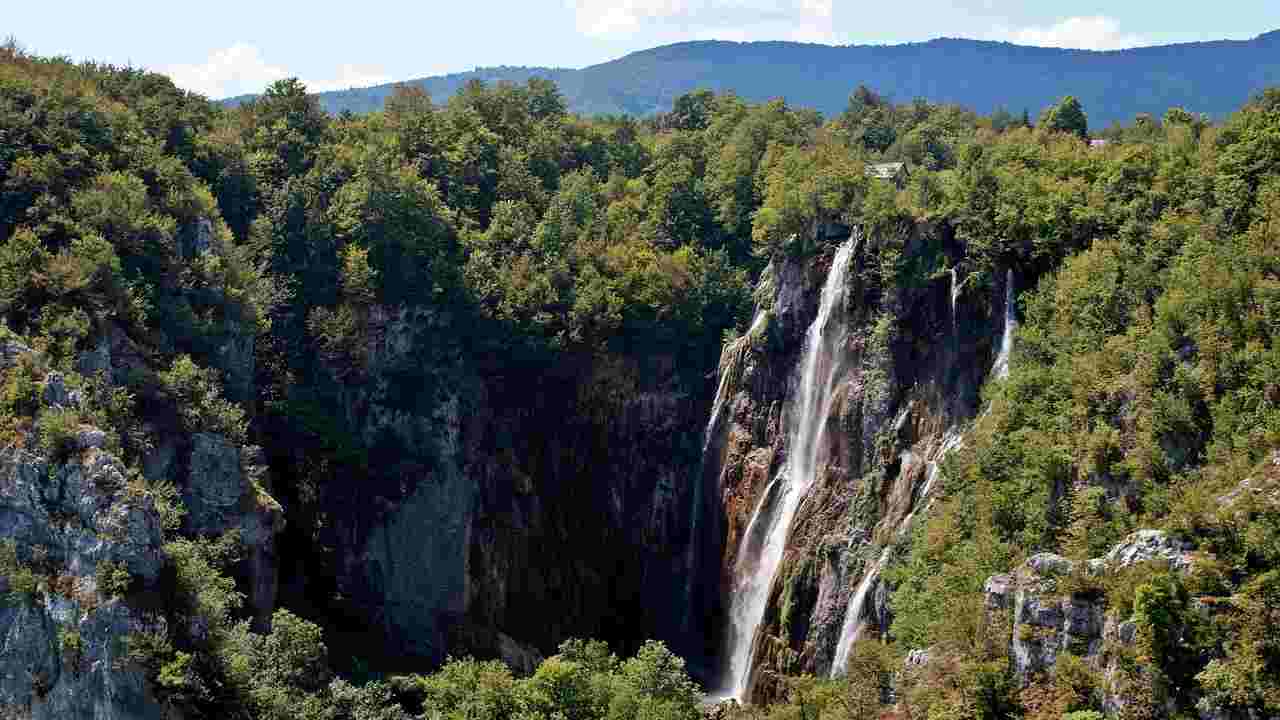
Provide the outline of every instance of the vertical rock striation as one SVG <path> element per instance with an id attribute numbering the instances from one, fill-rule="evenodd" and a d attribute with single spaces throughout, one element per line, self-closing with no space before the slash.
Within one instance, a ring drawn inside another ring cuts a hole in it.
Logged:
<path id="1" fill-rule="evenodd" d="M 717 572 L 715 495 L 695 481 L 699 458 L 699 428 L 708 421 L 708 399 L 691 390 L 675 356 L 656 354 L 622 358 L 561 353 L 552 367 L 479 356 L 445 314 L 421 307 L 382 307 L 373 310 L 364 368 L 333 368 L 343 424 L 357 432 L 375 460 L 365 481 L 328 489 L 323 501 L 329 522 L 322 541 L 335 549 L 332 595 L 365 653 L 369 628 L 382 635 L 385 657 L 370 658 L 385 666 L 419 667 L 454 653 L 502 658 L 523 666 L 571 636 L 609 639 L 619 652 L 632 652 L 647 638 L 662 638 L 700 674 L 708 659 L 706 608 L 719 602 L 717 585 L 684 581 Z M 315 595 L 295 573 L 286 573 L 289 593 Z M 403 377 L 426 378 L 411 388 Z"/>

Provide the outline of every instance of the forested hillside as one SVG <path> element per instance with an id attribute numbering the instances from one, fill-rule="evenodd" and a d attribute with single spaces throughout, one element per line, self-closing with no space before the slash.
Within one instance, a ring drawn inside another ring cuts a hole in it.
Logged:
<path id="1" fill-rule="evenodd" d="M 407 81 L 442 103 L 472 80 L 523 82 L 534 76 L 557 82 L 572 112 L 585 115 L 622 113 L 643 116 L 669 111 L 678 96 L 702 88 L 735 93 L 751 103 L 782 97 L 795 106 L 817 109 L 830 119 L 842 111 L 849 86 L 863 83 L 902 103 L 919 97 L 935 103 L 956 103 L 985 114 L 1001 109 L 1017 114 L 1028 108 L 1033 113 L 1062 96 L 1073 93 L 1090 108 L 1096 128 L 1131 122 L 1140 112 L 1158 116 L 1174 105 L 1221 120 L 1262 88 L 1280 84 L 1280 37 L 1280 30 L 1250 40 L 1191 43 L 1100 52 L 1021 46 L 1004 43 L 946 38 L 920 43 L 878 46 L 830 46 L 783 42 L 691 42 L 655 48 L 582 69 L 492 67 L 469 72 Z M 394 91 L 394 85 L 320 93 L 320 106 L 330 113 L 377 111 Z"/>
<path id="2" fill-rule="evenodd" d="M 12 46 L 0 49 L 0 539 L 0 709 L 42 718 L 696 718 L 724 648 L 724 555 L 738 515 L 736 489 L 700 485 L 716 391 L 795 351 L 796 324 L 838 244 L 862 236 L 849 282 L 867 393 L 888 406 L 917 391 L 883 376 L 882 358 L 926 356 L 966 301 L 988 316 L 998 289 L 1019 325 L 1005 372 L 992 372 L 931 490 L 908 484 L 900 533 L 864 523 L 908 466 L 904 423 L 831 422 L 836 445 L 868 437 L 867 476 L 829 472 L 808 508 L 821 517 L 792 537 L 758 646 L 757 705 L 717 710 L 740 718 L 927 718 L 1274 717 L 1280 704 L 1280 348 L 1280 92 L 1262 91 L 1221 122 L 1169 106 L 1087 142 L 1097 117 L 1128 117 L 1082 90 L 1022 117 L 923 101 L 896 104 L 866 87 L 839 87 L 842 103 L 816 110 L 703 90 L 670 96 L 671 110 L 645 118 L 578 116 L 552 81 L 466 86 L 441 103 L 416 86 L 396 89 L 376 112 L 330 117 L 297 81 L 280 81 L 238 107 L 221 107 L 140 70 L 33 57 Z M 814 575 L 864 546 L 883 554 L 886 621 L 853 645 L 843 674 L 830 675 L 832 642 L 819 648 L 802 610 L 820 605 Z M 766 436 L 780 416 L 760 385 L 740 388 L 734 418 Z M 951 319 L 891 312 L 904 298 L 951 308 Z M 904 162 L 900 184 L 872 177 L 869 163 Z M 996 351 L 989 337 L 956 355 L 985 360 Z M 1031 104 L 1013 91 L 979 108 Z"/>

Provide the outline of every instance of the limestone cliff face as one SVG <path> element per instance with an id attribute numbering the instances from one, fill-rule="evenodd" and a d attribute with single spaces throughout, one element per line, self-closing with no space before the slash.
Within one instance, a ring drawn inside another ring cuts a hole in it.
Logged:
<path id="1" fill-rule="evenodd" d="M 161 717 L 160 707 L 149 694 L 144 672 L 127 659 L 124 641 L 131 633 L 154 630 L 155 620 L 138 613 L 116 595 L 123 577 L 138 591 L 155 585 L 162 567 L 160 520 L 150 497 L 128 482 L 123 464 L 103 449 L 104 432 L 82 425 L 60 456 L 34 446 L 35 431 L 0 450 L 0 536 L 6 543 L 0 577 L 0 716 L 66 720 L 129 720 Z M 75 404 L 78 399 L 63 386 L 61 376 L 51 372 L 44 381 L 42 406 L 36 417 L 36 429 L 49 412 Z"/>
<path id="2" fill-rule="evenodd" d="M 1060 654 L 1069 653 L 1084 660 L 1103 677 L 1101 702 L 1108 713 L 1118 713 L 1126 706 L 1128 690 L 1120 680 L 1119 654 L 1136 646 L 1137 622 L 1110 608 L 1105 592 L 1074 592 L 1066 589 L 1066 578 L 1076 571 L 1096 580 L 1138 565 L 1160 562 L 1181 575 L 1191 572 L 1198 558 L 1185 543 L 1159 530 L 1141 530 L 1132 534 L 1102 557 L 1089 560 L 1083 569 L 1064 557 L 1047 553 L 1034 555 L 1012 573 L 991 576 L 985 586 L 987 613 L 998 622 L 994 626 L 1008 628 L 1008 654 L 1010 670 L 1023 687 L 1039 676 L 1055 674 Z M 1205 709 L 1206 716 L 1219 716 L 1211 707 Z M 1208 607 L 1198 606 L 1207 615 Z"/>
<path id="3" fill-rule="evenodd" d="M 489 358 L 479 367 L 445 316 L 425 308 L 374 308 L 360 367 L 333 364 L 346 424 L 357 429 L 378 464 L 367 486 L 330 496 L 337 593 L 348 600 L 348 613 L 382 634 L 388 655 L 438 661 L 451 652 L 504 657 L 519 668 L 529 667 L 568 637 L 602 637 L 627 650 L 648 638 L 662 638 L 697 664 L 706 657 L 704 620 L 685 613 L 685 580 L 702 557 L 690 555 L 700 428 L 705 421 L 707 400 L 680 381 L 675 358 L 659 355 L 629 362 L 612 357 L 562 355 L 554 367 L 524 367 L 518 358 Z"/>
<path id="4" fill-rule="evenodd" d="M 924 228 L 904 241 L 899 266 L 953 268 L 929 273 L 925 280 L 882 280 L 875 239 L 860 241 L 850 262 L 842 312 L 848 331 L 830 412 L 825 418 L 812 486 L 796 512 L 762 620 L 753 638 L 747 698 L 765 699 L 773 695 L 766 670 L 827 674 L 837 662 L 842 645 L 861 632 L 886 629 L 889 620 L 885 589 L 877 576 L 886 558 L 906 540 L 912 520 L 925 510 L 945 452 L 958 444 L 964 425 L 978 412 L 978 391 L 995 361 L 1004 327 L 1006 279 L 967 273 L 963 250 L 943 228 Z M 710 432 L 703 479 L 718 493 L 722 529 L 720 585 L 724 593 L 733 586 L 743 535 L 771 479 L 785 467 L 790 449 L 787 429 L 806 329 L 813 320 L 835 241 L 816 258 L 786 260 L 769 268 L 758 295 L 759 315 L 751 333 L 727 347 L 720 372 L 726 385 L 723 412 Z M 841 234 L 828 227 L 819 236 Z"/>

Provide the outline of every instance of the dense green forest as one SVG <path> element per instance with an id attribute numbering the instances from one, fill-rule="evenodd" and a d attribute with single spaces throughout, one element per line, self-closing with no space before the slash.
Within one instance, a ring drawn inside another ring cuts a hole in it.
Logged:
<path id="1" fill-rule="evenodd" d="M 985 114 L 1003 108 L 1013 112 L 1034 111 L 1066 94 L 1074 94 L 1092 109 L 1097 127 L 1126 122 L 1142 111 L 1158 116 L 1174 105 L 1219 119 L 1238 108 L 1252 93 L 1280 83 L 1280 32 L 1270 32 L 1249 40 L 1193 43 L 1103 51 L 1020 46 L 1007 43 L 951 38 L 909 44 L 833 46 L 790 42 L 688 42 L 654 48 L 581 69 L 514 67 L 494 67 L 409 81 L 442 103 L 472 80 L 524 84 L 531 76 L 557 82 L 572 112 L 585 115 L 627 113 L 642 117 L 669 111 L 677 97 L 700 88 L 733 92 L 753 103 L 784 95 L 791 104 L 816 109 L 831 117 L 843 111 L 850 84 L 861 82 L 901 102 L 920 97 L 939 103 L 956 103 Z M 394 92 L 395 84 L 319 93 L 321 107 L 331 113 L 377 111 Z"/>
<path id="2" fill-rule="evenodd" d="M 33 57 L 12 46 L 0 50 L 0 306 L 10 339 L 40 354 L 3 372 L 0 421 L 6 444 L 36 443 L 58 457 L 83 421 L 108 430 L 107 445 L 133 467 L 158 433 L 206 430 L 288 452 L 274 489 L 299 537 L 320 537 L 325 520 L 314 499 L 328 487 L 367 482 L 370 447 L 335 421 L 331 368 L 357 379 L 367 361 L 371 317 L 388 305 L 429 305 L 474 364 L 550 366 L 576 355 L 623 359 L 662 350 L 678 357 L 690 385 L 705 389 L 723 343 L 750 322 L 753 282 L 771 257 L 817 254 L 816 225 L 840 221 L 880 239 L 878 273 L 901 284 L 947 270 L 901 261 L 898 242 L 916 225 L 952 227 L 982 283 L 1010 266 L 1030 280 L 1010 376 L 986 388 L 987 410 L 946 468 L 942 498 L 889 572 L 895 618 L 890 637 L 859 643 L 846 679 L 787 678 L 785 702 L 724 712 L 764 718 L 1035 718 L 1100 718 L 1100 676 L 1064 653 L 1057 672 L 1022 689 L 1011 681 L 1000 624 L 983 609 L 983 582 L 1043 550 L 1086 561 L 1137 528 L 1163 528 L 1195 544 L 1199 560 L 1188 574 L 1150 563 L 1104 582 L 1082 569 L 1060 580 L 1064 592 L 1091 594 L 1137 619 L 1137 643 L 1121 661 L 1125 717 L 1194 717 L 1198 707 L 1277 715 L 1280 702 L 1280 353 L 1271 334 L 1280 331 L 1280 91 L 1264 91 L 1220 124 L 1177 107 L 1106 130 L 1106 146 L 1089 146 L 1088 105 L 1070 97 L 1028 118 L 919 101 L 894 103 L 861 86 L 832 118 L 778 101 L 751 104 L 730 93 L 690 92 L 652 118 L 574 116 L 555 84 L 535 77 L 521 85 L 469 83 L 442 105 L 417 88 L 399 88 L 376 113 L 330 117 L 297 81 L 279 81 L 254 100 L 226 109 L 138 70 Z M 98 569 L 117 583 L 103 588 L 184 621 L 129 638 L 130 657 L 147 668 L 157 697 L 191 717 L 338 718 L 697 718 L 699 696 L 680 659 L 656 642 L 622 662 L 600 643 L 572 641 L 525 679 L 498 663 L 454 659 L 432 674 L 377 677 L 328 652 L 323 608 L 284 605 L 267 633 L 252 630 L 229 568 L 241 551 L 233 534 L 215 540 L 185 535 L 175 490 L 133 475 L 135 487 L 165 509 L 166 586 L 159 596 L 138 597 L 118 568 Z M 108 320 L 128 334 L 141 357 L 127 378 L 96 372 L 83 360 Z M 31 428 L 39 380 L 61 372 L 91 400 Z M 0 556 L 10 602 L 52 591 L 38 568 L 8 547 Z M 904 161 L 911 172 L 902 187 L 867 178 L 867 162 Z M 257 363 L 247 370 L 227 356 L 237 337 L 252 344 Z M 907 652 L 930 649 L 922 672 L 899 674 Z M 601 396 L 624 391 L 622 371 L 591 386 Z M 426 376 L 402 379 L 406 387 L 430 387 Z"/>

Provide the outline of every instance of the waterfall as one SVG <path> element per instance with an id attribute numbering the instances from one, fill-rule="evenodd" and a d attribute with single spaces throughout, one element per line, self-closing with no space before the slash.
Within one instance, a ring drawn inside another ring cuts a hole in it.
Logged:
<path id="1" fill-rule="evenodd" d="M 962 429 L 953 425 L 946 430 L 941 441 L 939 448 L 927 465 L 926 479 L 915 500 L 912 509 L 898 526 L 898 536 L 901 537 L 910 530 L 912 521 L 917 511 L 928 506 L 931 500 L 930 496 L 938 478 L 941 473 L 941 463 L 951 451 L 963 445 L 964 434 Z"/>
<path id="2" fill-rule="evenodd" d="M 718 368 L 719 379 L 710 417 L 704 431 L 704 439 L 702 451 L 702 462 L 695 480 L 695 494 L 690 506 L 690 538 L 686 551 L 685 612 L 682 627 L 686 633 L 691 632 L 695 609 L 695 589 L 699 579 L 697 568 L 698 535 L 703 511 L 702 499 L 704 478 L 709 466 L 714 460 L 710 455 L 730 395 L 729 389 L 737 380 L 741 369 L 744 353 L 749 346 L 751 332 L 764 322 L 766 311 L 760 308 L 753 320 L 749 333 L 724 346 Z"/>
<path id="3" fill-rule="evenodd" d="M 846 610 L 833 663 L 831 669 L 831 677 L 838 677 L 846 672 L 850 651 L 860 636 L 865 624 L 862 619 L 868 593 L 879 578 L 880 573 L 888 559 L 891 551 L 891 547 L 886 547 L 878 559 L 864 571 L 863 578 L 850 600 Z"/>
<path id="4" fill-rule="evenodd" d="M 952 266 L 950 270 L 950 304 L 952 324 L 953 330 L 958 327 L 957 305 L 960 294 L 960 289 L 956 267 Z"/>
<path id="5" fill-rule="evenodd" d="M 756 314 L 746 334 L 749 336 L 753 335 L 764 325 L 767 314 L 764 309 L 758 309 Z"/>
<path id="6" fill-rule="evenodd" d="M 1018 326 L 1015 307 L 1014 276 L 1012 268 L 1007 271 L 1005 294 L 1005 315 L 1003 332 L 1000 349 L 992 368 L 991 375 L 997 379 L 1003 379 L 1008 376 L 1010 358 L 1013 346 L 1013 338 Z"/>
<path id="7" fill-rule="evenodd" d="M 720 684 L 720 692 L 744 702 L 749 687 L 754 643 L 778 569 L 793 518 L 814 480 L 827 419 L 831 410 L 836 383 L 843 367 L 843 347 L 847 339 L 844 311 L 847 269 L 857 245 L 856 235 L 842 244 L 836 253 L 823 288 L 818 314 L 806 333 L 797 385 L 792 389 L 785 422 L 788 434 L 788 459 L 768 485 L 752 515 L 738 548 L 734 566 L 727 638 L 727 658 Z"/>

